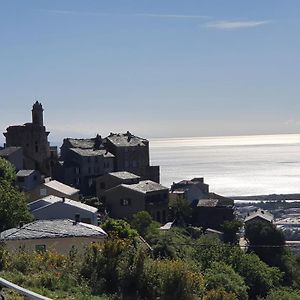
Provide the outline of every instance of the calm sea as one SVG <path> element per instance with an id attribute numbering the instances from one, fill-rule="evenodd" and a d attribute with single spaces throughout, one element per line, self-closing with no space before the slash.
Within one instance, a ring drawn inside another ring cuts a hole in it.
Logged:
<path id="1" fill-rule="evenodd" d="M 231 196 L 270 194 L 276 193 L 281 194 L 296 193 L 300 193 L 300 134 L 291 134 L 287 135 L 234 136 L 222 137 L 207 137 L 154 139 L 150 140 L 151 161 L 152 165 L 161 165 L 161 183 L 168 187 L 174 182 L 195 177 L 204 177 L 206 183 L 210 184 L 210 190 L 224 195 Z"/>

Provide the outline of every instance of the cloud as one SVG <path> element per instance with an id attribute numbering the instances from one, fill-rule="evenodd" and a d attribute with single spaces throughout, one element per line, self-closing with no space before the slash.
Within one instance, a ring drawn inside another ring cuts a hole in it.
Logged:
<path id="1" fill-rule="evenodd" d="M 236 30 L 241 29 L 252 28 L 262 26 L 267 24 L 271 22 L 269 20 L 265 20 L 263 21 L 215 21 L 206 23 L 205 26 L 207 28 L 212 28 L 222 30 Z"/>

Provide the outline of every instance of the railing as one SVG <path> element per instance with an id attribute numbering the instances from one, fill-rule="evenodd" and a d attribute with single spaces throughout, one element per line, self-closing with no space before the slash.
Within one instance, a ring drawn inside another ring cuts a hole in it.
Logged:
<path id="1" fill-rule="evenodd" d="M 0 277 L 0 290 L 3 286 L 4 287 L 11 289 L 12 289 L 18 293 L 23 295 L 26 299 L 41 300 L 51 300 L 51 299 L 28 290 L 19 286 L 4 279 Z M 1 289 L 0 291 L 0 300 L 4 300 L 5 299 L 3 295 L 2 293 L 1 295 Z"/>

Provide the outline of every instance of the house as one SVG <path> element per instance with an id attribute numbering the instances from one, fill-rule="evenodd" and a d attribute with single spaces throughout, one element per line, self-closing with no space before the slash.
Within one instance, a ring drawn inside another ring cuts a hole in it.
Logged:
<path id="1" fill-rule="evenodd" d="M 28 206 L 29 210 L 36 220 L 61 219 L 75 219 L 75 215 L 81 222 L 96 225 L 98 224 L 97 219 L 97 213 L 98 209 L 94 207 L 81 203 L 82 202 L 72 200 L 67 198 L 54 196 L 51 195 L 29 203 Z"/>
<path id="2" fill-rule="evenodd" d="M 31 201 L 39 199 L 42 197 L 47 197 L 45 196 L 51 195 L 59 197 L 63 197 L 74 200 L 79 201 L 79 190 L 74 188 L 55 180 L 50 180 L 50 181 L 43 183 L 30 192 L 29 197 Z"/>
<path id="3" fill-rule="evenodd" d="M 209 196 L 209 185 L 204 183 L 204 179 L 202 178 L 194 178 L 190 180 L 183 180 L 177 183 L 173 183 L 170 190 L 170 200 L 175 200 L 179 198 L 184 199 L 189 203 L 187 204 L 191 204 L 194 202 L 198 202 L 199 199 L 208 198 Z"/>
<path id="4" fill-rule="evenodd" d="M 206 229 L 208 228 L 217 230 L 221 229 L 222 224 L 226 221 L 230 221 L 234 219 L 234 202 L 232 199 L 228 198 L 215 194 L 211 193 L 210 198 L 206 199 L 201 199 L 196 203 L 192 206 L 193 210 L 192 215 L 192 225 Z"/>
<path id="5" fill-rule="evenodd" d="M 246 217 L 244 221 L 245 225 L 250 223 L 259 221 L 262 222 L 272 223 L 274 218 L 274 217 L 272 214 L 265 210 L 257 209 L 257 210 L 251 213 L 247 216 Z"/>
<path id="6" fill-rule="evenodd" d="M 16 171 L 23 169 L 23 149 L 20 147 L 7 147 L 5 148 L 0 150 L 0 156 L 8 161 L 15 167 Z"/>
<path id="7" fill-rule="evenodd" d="M 39 251 L 53 250 L 65 255 L 69 254 L 70 250 L 75 247 L 79 251 L 83 251 L 88 244 L 103 242 L 107 235 L 104 230 L 97 226 L 67 219 L 61 219 L 57 220 L 38 220 L 28 224 L 15 228 L 9 229 L 0 233 L 0 241 L 3 242 L 7 250 L 14 252 L 23 249 L 28 252 Z"/>
<path id="8" fill-rule="evenodd" d="M 95 178 L 102 175 L 106 173 L 112 172 L 114 168 L 114 155 L 104 149 L 92 149 L 70 148 L 65 161 L 64 162 L 64 182 L 67 184 L 72 185 L 79 189 L 80 189 L 81 193 L 87 195 L 91 195 L 95 194 Z"/>
<path id="9" fill-rule="evenodd" d="M 16 184 L 21 191 L 25 192 L 29 192 L 36 188 L 37 186 L 41 184 L 41 175 L 39 171 L 35 170 L 19 170 L 16 175 Z"/>
<path id="10" fill-rule="evenodd" d="M 143 179 L 149 179 L 159 183 L 159 166 L 150 166 L 149 153 L 149 144 L 148 140 L 133 135 L 129 132 L 122 134 L 112 133 L 104 139 L 98 134 L 95 138 L 81 139 L 68 138 L 64 139 L 61 151 L 60 163 L 56 167 L 55 178 L 61 180 L 65 183 L 79 188 L 81 192 L 86 195 L 96 195 L 95 178 L 114 171 L 127 171 L 135 174 L 139 176 Z"/>
<path id="11" fill-rule="evenodd" d="M 132 215 L 140 211 L 148 211 L 152 215 L 153 219 L 164 224 L 168 218 L 168 188 L 149 180 L 145 181 L 141 181 L 136 184 L 121 184 L 104 192 L 103 199 L 107 206 L 111 217 L 116 218 L 130 219 Z"/>
<path id="12" fill-rule="evenodd" d="M 149 141 L 143 138 L 134 135 L 128 131 L 125 133 L 110 133 L 110 135 L 105 138 L 104 143 L 107 150 L 115 155 L 115 171 L 127 171 L 139 175 L 144 180 L 151 180 L 160 183 L 159 172 L 159 166 L 150 166 L 149 147 Z"/>
<path id="13" fill-rule="evenodd" d="M 32 123 L 26 123 L 23 125 L 9 126 L 4 134 L 6 138 L 6 147 L 22 147 L 23 151 L 24 159 L 24 165 L 21 169 L 32 169 L 39 170 L 42 174 L 49 175 L 51 174 L 50 165 L 50 148 L 48 138 L 49 133 L 46 129 L 43 123 L 43 109 L 42 104 L 37 101 L 33 104 L 32 113 Z"/>
<path id="14" fill-rule="evenodd" d="M 121 184 L 134 184 L 138 183 L 141 179 L 141 177 L 132 173 L 125 171 L 121 171 L 117 172 L 111 172 L 96 178 L 96 195 L 100 200 L 102 197 L 104 192 L 107 190 L 117 186 Z"/>

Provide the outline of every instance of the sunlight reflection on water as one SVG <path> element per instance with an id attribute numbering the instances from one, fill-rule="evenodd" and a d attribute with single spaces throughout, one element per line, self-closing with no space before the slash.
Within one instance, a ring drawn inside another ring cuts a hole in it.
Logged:
<path id="1" fill-rule="evenodd" d="M 196 177 L 205 177 L 205 182 L 209 184 L 211 191 L 225 195 L 249 195 L 283 193 L 300 193 L 300 134 L 287 135 L 236 136 L 224 137 L 184 138 L 156 139 L 150 140 L 151 161 L 152 165 L 161 165 L 161 183 L 169 187 L 174 181 Z"/>

